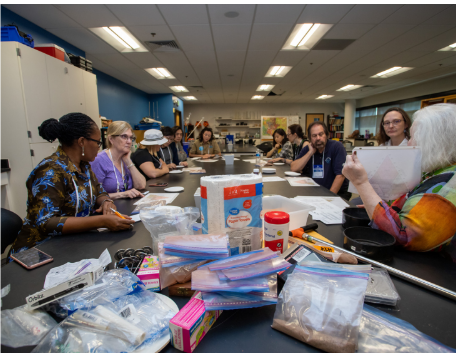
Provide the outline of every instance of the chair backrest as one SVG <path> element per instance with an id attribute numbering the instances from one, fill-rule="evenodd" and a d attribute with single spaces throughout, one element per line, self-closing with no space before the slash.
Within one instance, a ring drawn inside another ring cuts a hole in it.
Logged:
<path id="1" fill-rule="evenodd" d="M 7 247 L 9 245 L 13 243 L 22 227 L 22 219 L 18 215 L 13 212 L 3 208 L 1 208 L 1 253 L 3 253 Z"/>

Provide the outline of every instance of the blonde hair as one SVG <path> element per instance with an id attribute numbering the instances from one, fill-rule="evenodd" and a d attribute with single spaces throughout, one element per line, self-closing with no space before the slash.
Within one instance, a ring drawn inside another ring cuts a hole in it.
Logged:
<path id="1" fill-rule="evenodd" d="M 150 154 L 154 156 L 158 157 L 157 152 L 155 151 L 153 151 L 152 147 L 155 145 L 145 145 L 139 144 L 138 149 L 147 149 Z"/>
<path id="2" fill-rule="evenodd" d="M 130 129 L 132 133 L 134 133 L 132 128 L 130 124 L 128 122 L 122 121 L 113 121 L 109 126 L 107 132 L 107 142 L 108 148 L 109 148 L 113 147 L 109 139 L 110 136 L 117 136 L 123 134 L 126 130 Z"/>

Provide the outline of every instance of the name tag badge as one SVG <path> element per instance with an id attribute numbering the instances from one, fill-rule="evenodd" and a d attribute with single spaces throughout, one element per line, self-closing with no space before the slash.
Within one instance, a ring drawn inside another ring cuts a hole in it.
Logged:
<path id="1" fill-rule="evenodd" d="M 203 146 L 200 146 L 199 149 L 201 151 L 203 151 Z"/>
<path id="2" fill-rule="evenodd" d="M 313 178 L 323 178 L 324 176 L 324 174 L 323 165 L 314 165 L 313 170 Z"/>

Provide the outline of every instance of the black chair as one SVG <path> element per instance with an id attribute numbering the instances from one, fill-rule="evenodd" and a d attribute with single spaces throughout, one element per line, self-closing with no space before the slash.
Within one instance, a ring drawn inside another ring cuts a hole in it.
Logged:
<path id="1" fill-rule="evenodd" d="M 256 145 L 256 147 L 264 153 L 268 153 L 271 149 L 272 151 L 273 146 L 272 142 L 264 142 L 259 145 Z"/>
<path id="2" fill-rule="evenodd" d="M 22 219 L 15 213 L 1 207 L 1 251 L 2 255 L 5 250 L 6 250 L 7 246 L 13 243 L 22 227 Z"/>

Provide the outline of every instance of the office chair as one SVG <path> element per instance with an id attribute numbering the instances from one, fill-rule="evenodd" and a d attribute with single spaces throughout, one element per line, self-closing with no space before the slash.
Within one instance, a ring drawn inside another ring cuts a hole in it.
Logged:
<path id="1" fill-rule="evenodd" d="M 22 227 L 22 219 L 15 213 L 1 207 L 1 253 L 3 253 L 9 245 L 13 243 Z"/>

